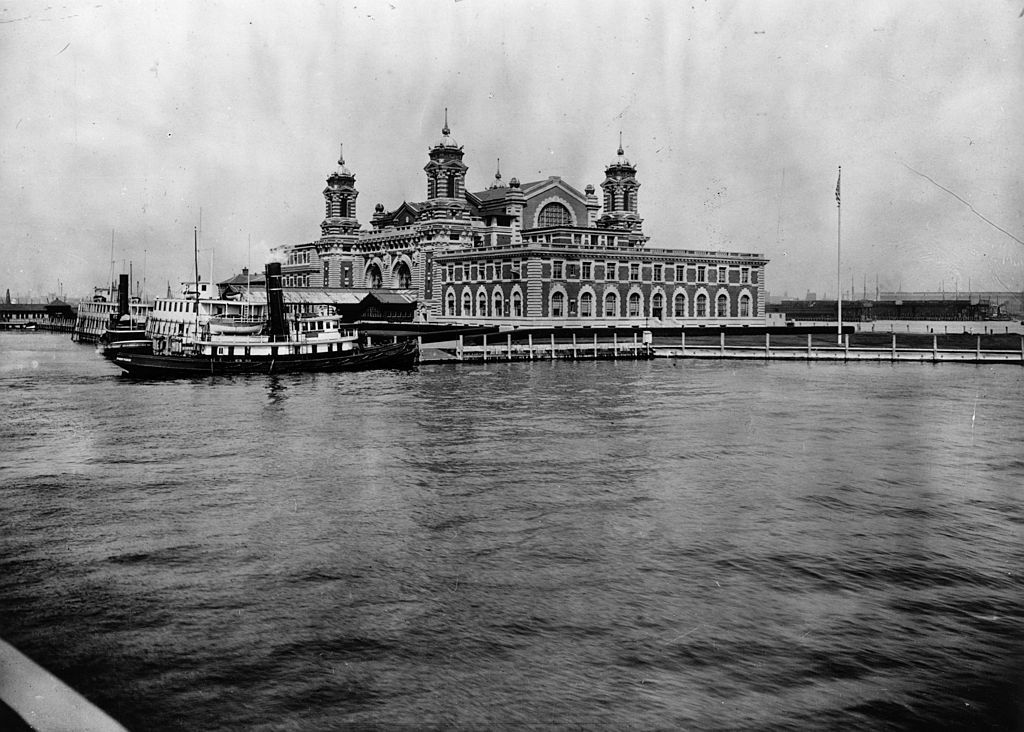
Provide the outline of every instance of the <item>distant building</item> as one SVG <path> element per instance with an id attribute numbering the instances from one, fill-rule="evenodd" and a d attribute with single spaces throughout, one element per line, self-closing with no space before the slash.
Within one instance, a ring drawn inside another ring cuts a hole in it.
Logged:
<path id="1" fill-rule="evenodd" d="M 638 324 L 739 323 L 764 322 L 765 256 L 739 252 L 648 248 L 640 217 L 637 170 L 619 146 L 616 159 L 606 167 L 600 198 L 591 184 L 580 190 L 556 176 L 521 184 L 515 177 L 505 184 L 499 169 L 487 190 L 468 192 L 463 147 L 454 142 L 446 121 L 440 139 L 427 151 L 425 201 L 403 203 L 390 210 L 377 203 L 368 231 L 357 222 L 355 177 L 341 157 L 324 190 L 325 214 L 318 241 L 278 247 L 285 288 L 364 288 L 411 293 L 419 304 L 419 318 L 445 322 L 502 324 L 527 321 L 551 324 L 622 323 Z"/>

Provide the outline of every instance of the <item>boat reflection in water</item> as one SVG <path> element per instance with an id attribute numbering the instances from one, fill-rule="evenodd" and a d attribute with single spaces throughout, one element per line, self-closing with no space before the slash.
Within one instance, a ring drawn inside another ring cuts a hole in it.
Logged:
<path id="1" fill-rule="evenodd" d="M 151 353 L 121 352 L 113 360 L 127 375 L 148 378 L 174 378 L 223 374 L 280 373 L 315 371 L 343 371 L 391 368 L 408 368 L 416 364 L 419 355 L 417 341 L 411 340 L 375 346 L 366 346 L 355 329 L 345 327 L 337 315 L 303 315 L 288 323 L 284 313 L 280 264 L 271 262 L 266 267 L 269 320 L 258 324 L 246 319 L 227 319 L 214 323 L 194 342 L 187 343 L 179 338 L 155 337 Z"/>

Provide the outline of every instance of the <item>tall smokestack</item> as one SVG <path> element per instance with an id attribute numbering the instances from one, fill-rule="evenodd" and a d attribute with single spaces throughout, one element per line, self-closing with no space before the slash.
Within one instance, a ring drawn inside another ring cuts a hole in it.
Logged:
<path id="1" fill-rule="evenodd" d="M 129 314 L 129 274 L 120 274 L 118 286 L 118 317 Z"/>
<path id="2" fill-rule="evenodd" d="M 265 267 L 266 288 L 268 301 L 270 333 L 271 340 L 284 340 L 287 336 L 287 327 L 284 310 L 281 271 L 281 264 L 277 262 L 268 262 Z"/>

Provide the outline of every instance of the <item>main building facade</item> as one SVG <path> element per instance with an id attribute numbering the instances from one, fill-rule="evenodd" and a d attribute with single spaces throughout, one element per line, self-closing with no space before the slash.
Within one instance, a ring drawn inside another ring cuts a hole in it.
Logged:
<path id="1" fill-rule="evenodd" d="M 456 323 L 619 324 L 686 325 L 710 323 L 749 324 L 764 322 L 764 274 L 767 261 L 761 254 L 647 247 L 638 205 L 640 185 L 635 166 L 626 158 L 620 142 L 616 160 L 606 167 L 600 195 L 591 184 L 582 191 L 556 176 L 523 184 L 514 177 L 505 185 L 499 169 L 490 187 L 478 192 L 467 191 L 464 152 L 451 136 L 446 119 L 441 138 L 427 151 L 425 201 L 405 202 L 390 211 L 378 202 L 367 230 L 357 221 L 355 177 L 341 157 L 324 190 L 326 215 L 317 241 L 279 247 L 286 287 L 395 289 L 415 296 L 420 320 Z"/>

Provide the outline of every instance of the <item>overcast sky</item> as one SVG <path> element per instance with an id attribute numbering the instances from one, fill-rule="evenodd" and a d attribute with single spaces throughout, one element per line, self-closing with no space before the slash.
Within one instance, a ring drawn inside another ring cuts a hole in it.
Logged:
<path id="1" fill-rule="evenodd" d="M 226 278 L 250 262 L 258 270 L 274 245 L 316 240 L 324 213 L 322 191 L 343 141 L 347 166 L 357 175 L 359 221 L 367 228 L 375 204 L 424 200 L 427 149 L 440 135 L 446 105 L 453 137 L 465 148 L 469 188 L 479 191 L 491 183 L 499 156 L 503 178 L 527 181 L 558 174 L 574 186 L 599 185 L 617 149 L 619 130 L 641 183 L 639 204 L 650 246 L 765 253 L 769 258 L 767 288 L 778 295 L 836 294 L 836 172 L 842 164 L 842 289 L 893 289 L 1024 289 L 1024 44 L 1024 0 L 821 3 L 815 2 L 642 2 L 500 0 L 345 2 L 23 2 L 7 0 L 0 13 L 0 287 L 16 292 L 84 294 L 110 279 L 112 234 L 117 271 L 129 259 L 152 295 L 192 276 L 192 230 L 202 221 L 200 268 L 204 277 Z"/>

